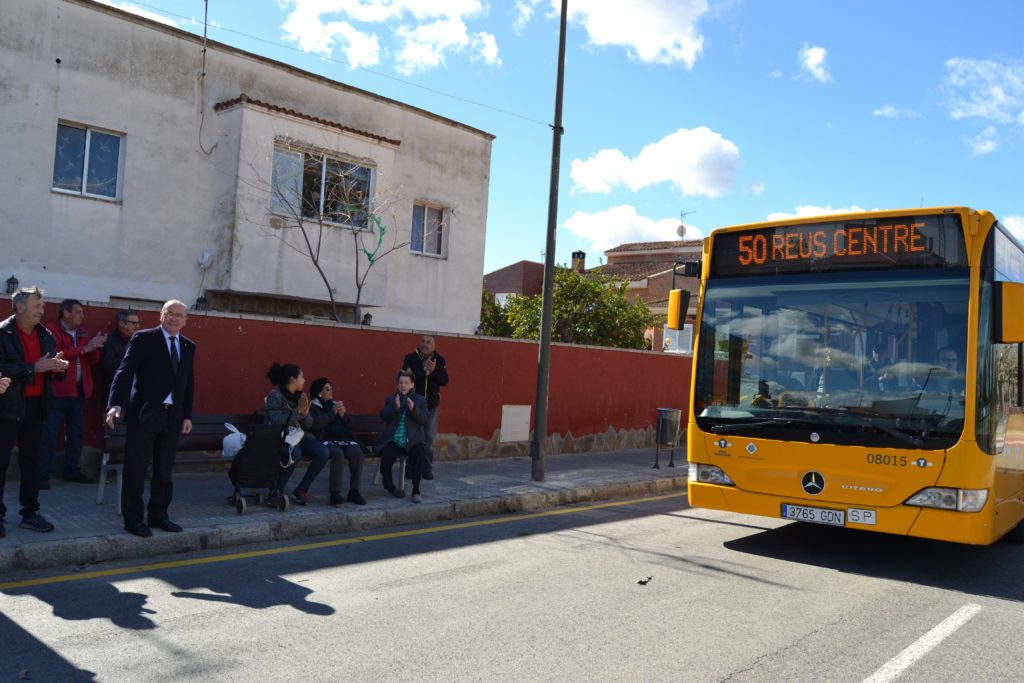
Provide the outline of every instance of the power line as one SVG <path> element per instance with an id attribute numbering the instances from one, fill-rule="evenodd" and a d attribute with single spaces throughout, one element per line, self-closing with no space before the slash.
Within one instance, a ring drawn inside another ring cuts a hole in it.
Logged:
<path id="1" fill-rule="evenodd" d="M 552 127 L 549 123 L 478 101 L 456 95 L 433 88 L 388 74 L 352 64 L 343 60 L 328 56 L 317 56 L 322 60 L 371 74 L 457 101 L 475 106 L 532 123 L 548 127 Z M 283 49 L 306 55 L 312 54 L 300 48 L 256 36 L 222 26 L 218 24 L 210 24 L 211 28 Z M 133 0 L 132 4 L 141 7 L 154 10 L 170 17 L 180 18 L 191 24 L 198 22 L 194 18 L 176 13 L 157 6 Z"/>

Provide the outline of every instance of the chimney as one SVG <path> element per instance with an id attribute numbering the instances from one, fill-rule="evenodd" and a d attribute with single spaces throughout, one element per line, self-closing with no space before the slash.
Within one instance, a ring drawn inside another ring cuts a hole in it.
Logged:
<path id="1" fill-rule="evenodd" d="M 582 251 L 574 251 L 572 254 L 571 266 L 574 271 L 581 273 L 585 272 L 585 262 L 586 254 Z"/>

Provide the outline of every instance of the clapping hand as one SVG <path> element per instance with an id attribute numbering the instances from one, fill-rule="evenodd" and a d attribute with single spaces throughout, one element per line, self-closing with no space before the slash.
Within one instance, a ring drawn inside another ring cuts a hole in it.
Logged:
<path id="1" fill-rule="evenodd" d="M 335 401 L 333 405 L 334 413 L 339 416 L 344 416 L 346 409 L 343 401 Z"/>
<path id="2" fill-rule="evenodd" d="M 68 367 L 68 361 L 64 360 L 62 352 L 58 352 L 56 356 L 51 357 L 49 353 L 47 353 L 36 361 L 33 367 L 33 371 L 38 374 L 49 372 L 62 372 Z"/>
<path id="3" fill-rule="evenodd" d="M 412 412 L 414 409 L 414 402 L 411 397 L 407 397 L 406 400 L 406 407 L 409 412 Z"/>
<path id="4" fill-rule="evenodd" d="M 401 409 L 401 393 L 399 392 L 400 393 L 396 393 L 394 401 L 395 407 L 397 409 Z"/>
<path id="5" fill-rule="evenodd" d="M 8 377 L 0 377 L 0 394 L 4 393 L 10 385 L 12 380 Z"/>
<path id="6" fill-rule="evenodd" d="M 436 367 L 436 359 L 432 356 L 424 363 L 424 368 L 427 374 L 432 374 Z"/>
<path id="7" fill-rule="evenodd" d="M 299 396 L 297 405 L 299 413 L 303 418 L 308 414 L 310 406 L 310 401 L 308 396 L 304 393 Z"/>
<path id="8" fill-rule="evenodd" d="M 104 333 L 99 333 L 90 339 L 84 348 L 84 352 L 88 353 L 103 346 L 108 337 L 108 335 Z"/>

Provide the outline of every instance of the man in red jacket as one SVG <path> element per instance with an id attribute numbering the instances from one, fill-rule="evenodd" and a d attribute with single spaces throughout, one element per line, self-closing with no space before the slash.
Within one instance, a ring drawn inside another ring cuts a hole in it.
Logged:
<path id="1" fill-rule="evenodd" d="M 83 442 L 83 412 L 85 399 L 91 398 L 93 391 L 93 366 L 99 361 L 100 350 L 107 338 L 103 333 L 93 336 L 82 325 L 84 313 L 82 302 L 72 299 L 66 299 L 60 303 L 59 320 L 46 325 L 55 338 L 57 349 L 69 363 L 68 369 L 63 379 L 52 381 L 53 400 L 43 432 L 39 461 L 41 489 L 48 489 L 57 445 L 57 437 L 61 424 L 65 426 L 66 447 L 65 451 L 64 478 L 65 482 L 94 483 L 92 479 L 80 471 L 79 464 Z"/>

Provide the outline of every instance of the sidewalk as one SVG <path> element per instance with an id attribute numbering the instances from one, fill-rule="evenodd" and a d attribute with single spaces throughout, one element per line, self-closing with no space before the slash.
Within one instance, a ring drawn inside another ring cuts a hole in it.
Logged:
<path id="1" fill-rule="evenodd" d="M 654 449 L 547 456 L 544 483 L 530 480 L 531 462 L 527 457 L 435 462 L 435 480 L 422 482 L 423 504 L 412 504 L 408 496 L 397 500 L 372 483 L 377 459 L 368 460 L 361 489 L 368 502 L 364 507 L 348 503 L 335 507 L 328 506 L 327 471 L 316 478 L 308 507 L 294 506 L 285 513 L 252 503 L 242 516 L 226 500 L 232 489 L 226 472 L 189 473 L 186 467 L 176 473 L 171 518 L 185 528 L 180 534 L 155 530 L 152 538 L 138 538 L 126 533 L 115 507 L 115 492 L 108 486 L 104 505 L 95 505 L 96 486 L 55 482 L 52 489 L 41 492 L 41 513 L 56 525 L 55 532 L 43 534 L 18 528 L 17 482 L 7 482 L 7 538 L 0 540 L 0 573 L 133 559 L 323 535 L 385 528 L 502 513 L 542 509 L 572 503 L 663 493 L 686 488 L 686 449 L 676 449 L 676 468 L 667 468 L 668 452 L 662 451 L 661 469 L 653 469 Z"/>

